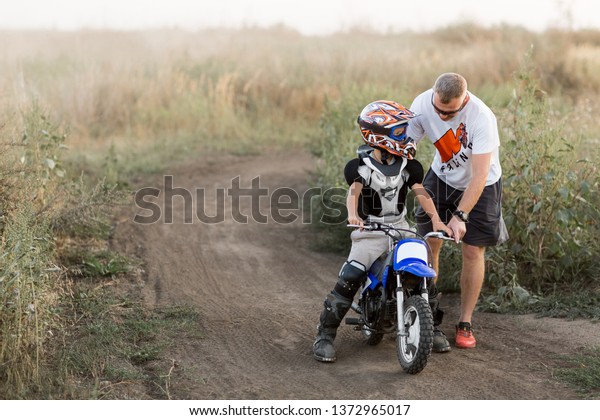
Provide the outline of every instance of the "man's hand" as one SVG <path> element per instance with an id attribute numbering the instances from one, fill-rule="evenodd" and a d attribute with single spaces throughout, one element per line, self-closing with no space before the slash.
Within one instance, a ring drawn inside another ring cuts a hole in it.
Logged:
<path id="1" fill-rule="evenodd" d="M 459 243 L 462 239 L 466 232 L 466 224 L 456 216 L 453 216 L 448 224 L 448 228 L 452 230 L 454 239 L 456 243 Z"/>

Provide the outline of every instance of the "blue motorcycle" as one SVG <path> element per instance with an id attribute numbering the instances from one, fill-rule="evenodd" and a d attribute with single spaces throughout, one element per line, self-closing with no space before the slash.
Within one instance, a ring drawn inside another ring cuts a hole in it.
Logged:
<path id="1" fill-rule="evenodd" d="M 346 318 L 346 324 L 355 325 L 355 329 L 362 331 L 364 341 L 370 345 L 378 345 L 386 334 L 395 333 L 397 356 L 401 366 L 407 373 L 416 374 L 424 369 L 432 350 L 433 338 L 433 316 L 428 300 L 428 290 L 436 274 L 430 263 L 431 251 L 426 241 L 429 237 L 454 240 L 442 232 L 431 232 L 423 237 L 410 230 L 401 229 L 381 223 L 372 223 L 364 226 L 365 230 L 383 232 L 391 238 L 389 251 L 383 255 L 370 267 L 366 281 L 359 295 L 358 303 L 354 302 L 352 308 L 361 318 Z M 403 238 L 408 233 L 411 237 Z"/>

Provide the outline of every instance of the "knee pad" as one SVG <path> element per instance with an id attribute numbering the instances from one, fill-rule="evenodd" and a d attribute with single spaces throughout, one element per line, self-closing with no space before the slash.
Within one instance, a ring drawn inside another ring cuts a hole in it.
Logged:
<path id="1" fill-rule="evenodd" d="M 334 288 L 334 292 L 346 299 L 353 300 L 355 294 L 366 279 L 366 269 L 364 265 L 356 261 L 354 260 L 344 263 L 340 271 L 338 281 Z"/>

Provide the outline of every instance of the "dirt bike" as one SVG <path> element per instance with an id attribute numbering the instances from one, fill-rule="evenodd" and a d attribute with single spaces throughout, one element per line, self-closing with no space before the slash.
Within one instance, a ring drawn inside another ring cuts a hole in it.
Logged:
<path id="1" fill-rule="evenodd" d="M 355 325 L 355 329 L 362 331 L 364 341 L 370 345 L 378 345 L 386 334 L 395 333 L 397 356 L 403 370 L 410 374 L 417 374 L 425 368 L 432 350 L 433 338 L 433 318 L 431 308 L 428 302 L 428 289 L 436 274 L 431 265 L 431 250 L 425 239 L 431 238 L 454 240 L 443 232 L 432 232 L 422 236 L 411 230 L 403 229 L 380 223 L 369 223 L 362 228 L 371 231 L 382 231 L 391 238 L 389 251 L 383 255 L 370 267 L 366 281 L 359 295 L 358 303 L 353 302 L 352 308 L 361 318 L 346 318 L 346 324 Z M 412 237 L 402 238 L 408 232 Z M 359 227 L 353 224 L 348 227 Z"/>

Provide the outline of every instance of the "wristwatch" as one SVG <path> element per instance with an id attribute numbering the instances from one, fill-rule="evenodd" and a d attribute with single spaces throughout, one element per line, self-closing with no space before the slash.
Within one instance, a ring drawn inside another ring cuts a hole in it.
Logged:
<path id="1" fill-rule="evenodd" d="M 453 216 L 455 216 L 461 220 L 462 222 L 467 223 L 469 218 L 469 214 L 465 212 L 460 210 L 457 210 L 453 212 Z"/>

